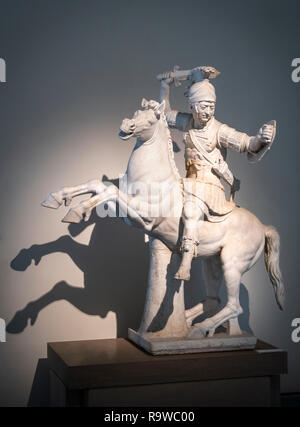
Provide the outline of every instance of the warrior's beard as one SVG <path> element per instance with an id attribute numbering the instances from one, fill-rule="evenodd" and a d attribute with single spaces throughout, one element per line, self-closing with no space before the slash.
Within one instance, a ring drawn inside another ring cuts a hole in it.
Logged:
<path id="1" fill-rule="evenodd" d="M 199 123 L 199 124 L 204 126 L 214 117 L 213 115 L 207 116 L 205 116 L 200 113 L 195 113 L 193 114 L 194 120 L 195 122 Z"/>

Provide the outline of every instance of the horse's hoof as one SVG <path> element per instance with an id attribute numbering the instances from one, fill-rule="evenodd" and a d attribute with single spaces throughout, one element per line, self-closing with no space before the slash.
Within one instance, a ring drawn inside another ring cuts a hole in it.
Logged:
<path id="1" fill-rule="evenodd" d="M 70 209 L 69 211 L 62 220 L 62 222 L 69 223 L 80 223 L 82 219 L 82 216 L 75 211 L 74 209 Z"/>
<path id="2" fill-rule="evenodd" d="M 186 323 L 189 329 L 190 328 L 192 327 L 193 319 L 193 318 L 190 319 L 186 318 Z"/>
<path id="3" fill-rule="evenodd" d="M 52 208 L 50 209 L 55 209 L 59 208 L 62 204 L 62 197 L 61 199 L 53 194 L 54 193 L 50 193 L 47 197 L 41 204 L 43 207 Z"/>
<path id="4" fill-rule="evenodd" d="M 179 270 L 174 276 L 175 279 L 180 280 L 189 281 L 190 279 L 190 274 L 188 272 Z"/>
<path id="5" fill-rule="evenodd" d="M 205 338 L 206 334 L 205 330 L 204 330 L 196 325 L 194 325 L 193 327 L 192 325 L 190 332 L 188 334 L 188 338 L 193 339 L 201 339 Z"/>
<path id="6" fill-rule="evenodd" d="M 215 333 L 215 329 L 213 328 L 212 330 L 211 328 L 208 332 L 208 337 L 213 337 L 214 333 Z"/>
<path id="7" fill-rule="evenodd" d="M 198 338 L 213 337 L 216 327 L 215 329 L 215 324 L 209 319 L 204 320 L 204 321 L 197 324 L 192 327 L 190 332 L 189 334 L 189 338 Z"/>

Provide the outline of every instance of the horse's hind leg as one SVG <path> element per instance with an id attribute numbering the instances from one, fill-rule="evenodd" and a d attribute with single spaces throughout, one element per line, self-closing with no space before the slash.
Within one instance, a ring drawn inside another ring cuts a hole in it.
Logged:
<path id="1" fill-rule="evenodd" d="M 219 297 L 220 288 L 222 284 L 223 280 L 223 273 L 221 260 L 220 255 L 216 255 L 209 258 L 203 259 L 203 270 L 204 282 L 206 293 L 206 298 L 203 303 L 204 307 L 204 312 L 212 316 L 220 309 L 221 301 Z"/>
<path id="2" fill-rule="evenodd" d="M 66 206 L 69 206 L 71 202 L 73 197 L 80 195 L 91 193 L 93 194 L 97 194 L 103 190 L 105 186 L 100 180 L 91 180 L 86 183 L 72 187 L 62 187 L 59 191 L 50 193 L 47 197 L 42 203 L 42 206 L 54 209 L 56 209 L 62 205 L 64 202 Z"/>
<path id="3" fill-rule="evenodd" d="M 221 260 L 219 255 L 215 255 L 208 258 L 202 258 L 203 274 L 203 278 L 206 294 L 205 300 L 190 309 L 186 310 L 186 317 L 189 327 L 191 326 L 194 319 L 204 313 L 206 313 L 211 316 L 215 314 L 219 310 L 221 302 L 219 297 L 219 293 L 220 289 L 223 279 L 223 274 Z"/>
<path id="4" fill-rule="evenodd" d="M 200 335 L 204 336 L 208 335 L 213 336 L 216 328 L 226 322 L 229 322 L 229 335 L 241 334 L 237 319 L 238 315 L 242 313 L 242 309 L 239 302 L 239 292 L 241 277 L 241 273 L 238 267 L 238 263 L 235 257 L 226 259 L 223 258 L 223 271 L 228 298 L 226 306 L 218 313 L 193 327 L 190 334 L 191 337 L 195 337 Z"/>

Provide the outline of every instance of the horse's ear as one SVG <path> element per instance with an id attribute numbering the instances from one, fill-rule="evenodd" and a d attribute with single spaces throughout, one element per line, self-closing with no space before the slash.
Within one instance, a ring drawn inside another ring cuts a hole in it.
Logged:
<path id="1" fill-rule="evenodd" d="M 165 100 L 163 100 L 161 104 L 160 104 L 155 108 L 155 112 L 158 117 L 158 115 L 160 116 L 163 112 L 164 114 L 165 106 Z"/>
<path id="2" fill-rule="evenodd" d="M 144 97 L 141 102 L 141 106 L 142 108 L 146 108 L 147 104 L 148 106 L 148 102 Z"/>

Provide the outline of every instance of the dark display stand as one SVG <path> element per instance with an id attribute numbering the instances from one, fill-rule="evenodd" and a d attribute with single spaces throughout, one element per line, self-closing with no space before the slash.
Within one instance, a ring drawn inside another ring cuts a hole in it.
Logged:
<path id="1" fill-rule="evenodd" d="M 287 353 L 259 340 L 254 350 L 157 356 L 148 354 L 126 339 L 111 339 L 48 343 L 48 358 L 50 369 L 50 397 L 52 406 L 100 406 L 104 407 L 133 406 L 147 407 L 172 406 L 178 407 L 187 406 L 278 406 L 280 402 L 280 375 L 287 372 Z"/>

